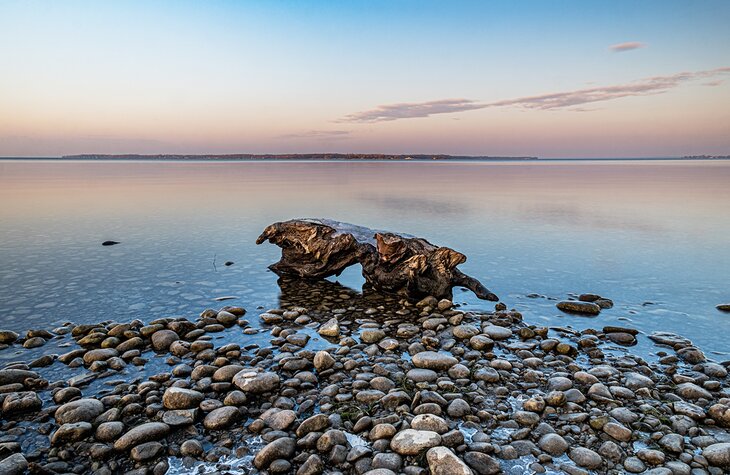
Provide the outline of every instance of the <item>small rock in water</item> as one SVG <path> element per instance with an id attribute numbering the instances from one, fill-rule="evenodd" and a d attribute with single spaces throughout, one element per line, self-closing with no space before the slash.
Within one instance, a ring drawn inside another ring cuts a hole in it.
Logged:
<path id="1" fill-rule="evenodd" d="M 225 261 L 224 264 L 224 266 L 231 266 L 235 263 L 232 261 Z"/>
<path id="2" fill-rule="evenodd" d="M 557 303 L 556 307 L 561 310 L 568 313 L 573 313 L 591 315 L 597 315 L 601 312 L 601 307 L 595 303 L 589 302 L 573 301 L 567 300 L 569 301 L 562 301 Z"/>
<path id="3" fill-rule="evenodd" d="M 120 242 L 111 240 L 107 240 L 102 243 L 102 246 L 112 246 L 118 244 L 120 244 Z"/>
<path id="4" fill-rule="evenodd" d="M 337 318 L 332 318 L 320 326 L 318 333 L 323 336 L 330 337 L 338 337 L 340 333 L 340 329 L 339 324 Z"/>
<path id="5" fill-rule="evenodd" d="M 728 304 L 720 304 L 716 306 L 717 309 L 723 312 L 730 312 L 730 303 L 726 303 Z"/>

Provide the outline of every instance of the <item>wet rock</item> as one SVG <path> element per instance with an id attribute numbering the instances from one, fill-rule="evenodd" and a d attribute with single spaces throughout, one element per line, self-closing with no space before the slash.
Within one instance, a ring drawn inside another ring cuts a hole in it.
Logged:
<path id="1" fill-rule="evenodd" d="M 670 433 L 663 436 L 658 442 L 661 447 L 667 451 L 680 454 L 684 449 L 684 440 L 681 435 L 677 434 Z"/>
<path id="2" fill-rule="evenodd" d="M 259 373 L 255 371 L 249 371 L 245 370 L 238 373 L 234 376 L 232 381 L 238 388 L 247 393 L 259 394 L 272 391 L 279 387 L 280 379 L 278 374 L 271 372 L 265 372 Z"/>
<path id="3" fill-rule="evenodd" d="M 711 393 L 703 388 L 692 383 L 686 382 L 688 383 L 683 383 L 677 386 L 676 390 L 676 394 L 680 396 L 685 399 L 693 400 L 700 399 L 712 399 Z"/>
<path id="4" fill-rule="evenodd" d="M 702 456 L 713 466 L 725 469 L 730 469 L 730 443 L 719 443 L 705 447 L 702 451 Z"/>
<path id="5" fill-rule="evenodd" d="M 194 390 L 176 387 L 171 387 L 166 390 L 162 397 L 163 404 L 166 409 L 190 409 L 198 407 L 204 398 L 203 394 Z"/>
<path id="6" fill-rule="evenodd" d="M 330 426 L 330 422 L 328 418 L 325 414 L 316 414 L 303 421 L 296 430 L 296 434 L 299 439 L 303 437 L 311 432 L 319 432 Z"/>
<path id="7" fill-rule="evenodd" d="M 119 352 L 115 349 L 109 348 L 103 349 L 96 349 L 88 351 L 83 357 L 84 364 L 90 365 L 95 362 L 100 361 L 105 361 L 110 358 L 118 356 Z"/>
<path id="8" fill-rule="evenodd" d="M 659 450 L 649 449 L 642 449 L 638 451 L 637 450 L 636 454 L 640 460 L 651 465 L 659 465 L 664 463 L 665 459 L 665 454 Z"/>
<path id="9" fill-rule="evenodd" d="M 575 447 L 569 451 L 569 458 L 579 466 L 593 470 L 598 469 L 603 463 L 601 456 L 593 450 L 582 447 Z"/>
<path id="10" fill-rule="evenodd" d="M 54 433 L 51 438 L 51 445 L 59 445 L 76 442 L 90 436 L 93 431 L 93 428 L 91 424 L 87 422 L 78 422 L 74 423 L 69 423 L 61 425 Z"/>
<path id="11" fill-rule="evenodd" d="M 711 406 L 708 410 L 708 415 L 713 419 L 721 426 L 725 427 L 730 428 L 730 404 L 722 404 L 718 403 Z"/>
<path id="12" fill-rule="evenodd" d="M 610 436 L 615 439 L 622 442 L 627 442 L 631 440 L 632 436 L 632 431 L 624 426 L 620 424 L 612 422 L 607 422 L 603 427 L 603 431 Z"/>
<path id="13" fill-rule="evenodd" d="M 337 318 L 332 318 L 320 326 L 318 333 L 323 336 L 328 337 L 338 337 L 340 333 L 340 327 Z"/>
<path id="14" fill-rule="evenodd" d="M 172 343 L 180 339 L 179 338 L 178 334 L 171 330 L 167 330 L 163 329 L 156 332 L 152 334 L 151 339 L 152 346 L 154 350 L 159 351 L 163 351 L 168 350 Z"/>
<path id="15" fill-rule="evenodd" d="M 275 440 L 263 447 L 254 457 L 254 465 L 259 469 L 266 469 L 274 460 L 281 459 L 288 459 L 293 456 L 296 448 L 296 441 L 291 438 L 284 437 Z"/>
<path id="16" fill-rule="evenodd" d="M 234 376 L 246 368 L 240 365 L 227 365 L 218 369 L 214 372 L 212 376 L 212 380 L 216 382 L 231 382 Z"/>
<path id="17" fill-rule="evenodd" d="M 239 420 L 241 415 L 239 411 L 236 407 L 228 406 L 224 406 L 211 411 L 204 419 L 203 424 L 206 429 L 213 430 L 221 430 L 229 427 Z"/>
<path id="18" fill-rule="evenodd" d="M 469 340 L 469 343 L 472 348 L 479 351 L 490 351 L 494 346 L 494 341 L 490 338 L 485 335 L 476 335 Z"/>
<path id="19" fill-rule="evenodd" d="M 38 337 L 32 337 L 24 341 L 23 346 L 25 348 L 31 349 L 33 348 L 37 348 L 42 346 L 45 345 L 46 341 L 44 338 Z"/>
<path id="20" fill-rule="evenodd" d="M 40 410 L 42 406 L 42 402 L 38 395 L 34 392 L 17 392 L 8 394 L 3 401 L 2 406 L 2 412 L 4 416 L 8 415 L 13 416 L 18 414 Z"/>
<path id="21" fill-rule="evenodd" d="M 476 473 L 480 475 L 495 475 L 503 472 L 502 471 L 499 462 L 495 459 L 487 454 L 474 451 L 464 453 L 464 460 L 469 467 Z"/>
<path id="22" fill-rule="evenodd" d="M 629 457 L 624 460 L 623 466 L 626 470 L 631 473 L 640 473 L 645 471 L 646 465 L 637 457 Z"/>
<path id="23" fill-rule="evenodd" d="M 197 420 L 198 409 L 180 409 L 178 410 L 171 410 L 165 411 L 162 417 L 162 422 L 172 427 L 177 427 L 191 425 Z"/>
<path id="24" fill-rule="evenodd" d="M 431 351 L 424 351 L 415 354 L 412 358 L 413 365 L 419 368 L 440 371 L 446 370 L 458 363 L 458 360 L 452 356 L 447 354 Z"/>
<path id="25" fill-rule="evenodd" d="M 74 399 L 82 397 L 82 392 L 78 388 L 72 387 L 67 387 L 59 390 L 53 394 L 53 401 L 57 404 L 61 405 Z"/>
<path id="26" fill-rule="evenodd" d="M 153 459 L 162 453 L 164 449 L 163 445 L 158 442 L 153 441 L 140 444 L 132 448 L 130 455 L 133 460 L 138 462 L 142 462 Z"/>
<path id="27" fill-rule="evenodd" d="M 110 421 L 99 424 L 96 430 L 95 435 L 96 439 L 102 442 L 111 442 L 115 440 L 124 432 L 124 424 L 119 421 Z"/>
<path id="28" fill-rule="evenodd" d="M 115 245 L 120 244 L 120 242 L 111 240 L 106 240 L 108 241 L 103 241 L 101 245 L 104 246 L 111 246 Z"/>
<path id="29" fill-rule="evenodd" d="M 60 425 L 69 423 L 84 422 L 91 422 L 104 411 L 104 405 L 96 399 L 86 398 L 69 402 L 59 407 L 55 413 L 55 420 Z"/>
<path id="30" fill-rule="evenodd" d="M 677 356 L 691 364 L 697 364 L 706 361 L 706 358 L 703 352 L 696 347 L 690 346 L 691 347 L 682 348 L 677 351 Z"/>
<path id="31" fill-rule="evenodd" d="M 263 415 L 262 413 L 261 418 L 267 426 L 275 430 L 285 430 L 292 425 L 296 418 L 296 413 L 291 410 L 284 410 L 274 408 L 267 410 Z"/>
<path id="32" fill-rule="evenodd" d="M 316 352 L 313 362 L 314 366 L 317 371 L 323 371 L 333 367 L 335 363 L 335 359 L 331 356 L 329 352 L 323 350 Z"/>
<path id="33" fill-rule="evenodd" d="M 366 328 L 361 331 L 360 336 L 361 342 L 369 344 L 377 343 L 382 340 L 386 336 L 384 331 L 380 329 L 370 328 Z"/>
<path id="34" fill-rule="evenodd" d="M 4 475 L 21 475 L 25 473 L 28 468 L 28 462 L 22 454 L 17 453 L 10 456 L 0 461 L 0 473 Z"/>
<path id="35" fill-rule="evenodd" d="M 465 340 L 477 336 L 480 332 L 476 326 L 467 324 L 461 324 L 456 326 L 452 330 L 453 336 L 461 340 Z"/>
<path id="36" fill-rule="evenodd" d="M 390 439 L 396 434 L 397 430 L 392 424 L 386 423 L 382 423 L 374 426 L 370 431 L 368 438 L 372 441 L 383 439 Z"/>
<path id="37" fill-rule="evenodd" d="M 563 437 L 555 433 L 544 434 L 539 440 L 538 446 L 545 452 L 555 457 L 559 457 L 567 451 L 569 447 L 569 445 Z"/>
<path id="38" fill-rule="evenodd" d="M 0 386 L 19 383 L 23 383 L 27 379 L 35 379 L 39 377 L 38 373 L 32 371 L 17 369 L 4 369 L 0 371 Z"/>
<path id="39" fill-rule="evenodd" d="M 15 342 L 19 338 L 18 334 L 12 331 L 8 330 L 0 330 L 0 344 L 11 344 Z"/>
<path id="40" fill-rule="evenodd" d="M 612 332 L 605 335 L 611 341 L 618 344 L 628 346 L 633 345 L 637 343 L 635 336 L 629 333 L 623 332 Z"/>
<path id="41" fill-rule="evenodd" d="M 719 304 L 715 307 L 719 310 L 725 312 L 730 312 L 730 303 L 726 304 Z"/>
<path id="42" fill-rule="evenodd" d="M 414 417 L 411 423 L 412 429 L 423 431 L 430 431 L 442 434 L 449 430 L 447 422 L 442 418 L 432 414 L 422 414 Z"/>
<path id="43" fill-rule="evenodd" d="M 170 429 L 168 425 L 160 422 L 148 422 L 137 426 L 131 429 L 114 442 L 114 449 L 118 451 L 124 451 L 143 443 L 162 439 L 168 434 Z"/>
<path id="44" fill-rule="evenodd" d="M 601 312 L 601 307 L 596 304 L 591 302 L 569 301 L 561 301 L 556 304 L 556 307 L 561 310 L 568 313 L 573 313 L 591 315 L 597 315 Z"/>
<path id="45" fill-rule="evenodd" d="M 426 457 L 431 475 L 472 475 L 473 471 L 449 449 L 445 447 L 433 447 L 427 451 Z"/>
<path id="46" fill-rule="evenodd" d="M 325 464 L 321 458 L 316 454 L 311 454 L 307 459 L 297 471 L 295 475 L 318 475 L 324 472 Z"/>
<path id="47" fill-rule="evenodd" d="M 415 368 L 408 371 L 406 377 L 411 380 L 415 382 L 428 382 L 435 381 L 438 377 L 438 375 L 435 371 L 428 369 Z"/>
<path id="48" fill-rule="evenodd" d="M 650 388 L 654 386 L 654 383 L 652 379 L 648 377 L 638 373 L 633 372 L 625 373 L 624 385 L 628 388 L 634 391 L 643 388 Z"/>
<path id="49" fill-rule="evenodd" d="M 180 452 L 182 456 L 198 457 L 203 453 L 204 449 L 202 445 L 198 440 L 190 439 L 183 442 L 180 447 Z"/>
<path id="50" fill-rule="evenodd" d="M 461 418 L 466 415 L 471 414 L 471 407 L 465 400 L 460 398 L 456 398 L 450 402 L 447 408 L 447 413 L 450 417 L 457 418 Z"/>
<path id="51" fill-rule="evenodd" d="M 503 327 L 495 325 L 489 325 L 484 328 L 484 333 L 489 337 L 494 340 L 504 340 L 510 338 L 512 335 L 512 331 L 508 328 Z"/>
<path id="52" fill-rule="evenodd" d="M 441 438 L 438 433 L 430 431 L 422 431 L 411 429 L 407 429 L 397 433 L 392 439 L 390 445 L 391 449 L 397 453 L 403 455 L 417 455 L 430 448 L 438 446 L 441 442 Z"/>

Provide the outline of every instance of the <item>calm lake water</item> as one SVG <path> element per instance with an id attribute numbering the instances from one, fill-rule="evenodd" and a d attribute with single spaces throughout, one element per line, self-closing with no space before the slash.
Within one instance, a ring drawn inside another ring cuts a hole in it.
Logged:
<path id="1" fill-rule="evenodd" d="M 509 306 L 522 310 L 528 322 L 544 325 L 600 328 L 607 324 L 629 325 L 648 333 L 657 329 L 685 335 L 720 361 L 729 355 L 730 316 L 715 309 L 717 304 L 730 302 L 730 162 L 635 161 L 445 162 L 92 162 L 0 160 L 0 328 L 22 331 L 31 328 L 53 328 L 66 321 L 85 323 L 178 316 L 194 317 L 207 307 L 219 307 L 215 297 L 236 296 L 228 302 L 248 308 L 251 322 L 258 325 L 256 307 L 276 307 L 280 290 L 267 265 L 278 260 L 279 248 L 269 244 L 255 246 L 255 239 L 267 224 L 296 217 L 323 217 L 417 235 L 461 251 L 469 257 L 462 270 L 478 278 Z M 555 300 L 587 291 L 614 299 L 615 307 L 594 318 L 564 315 L 555 308 Z M 491 308 L 491 304 L 457 291 L 454 299 L 468 308 Z M 363 282 L 358 269 L 350 269 L 338 281 L 357 290 Z M 101 247 L 104 240 L 121 241 L 116 247 Z"/>

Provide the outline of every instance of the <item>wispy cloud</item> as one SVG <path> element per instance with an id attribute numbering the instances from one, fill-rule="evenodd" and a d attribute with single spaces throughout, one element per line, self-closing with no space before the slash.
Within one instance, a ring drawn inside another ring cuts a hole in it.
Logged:
<path id="1" fill-rule="evenodd" d="M 616 53 L 629 51 L 637 49 L 646 47 L 646 44 L 639 42 L 626 42 L 622 43 L 616 44 L 609 46 L 609 50 Z"/>
<path id="2" fill-rule="evenodd" d="M 348 138 L 348 137 L 351 132 L 346 130 L 311 130 L 305 132 L 282 135 L 277 138 L 284 139 L 310 139 L 333 140 L 339 140 Z"/>
<path id="3" fill-rule="evenodd" d="M 440 114 L 458 112 L 484 108 L 485 104 L 480 104 L 474 101 L 465 99 L 446 99 L 419 103 L 402 103 L 382 105 L 370 110 L 355 113 L 348 115 L 341 120 L 341 122 L 360 122 L 364 123 L 390 121 L 407 118 L 426 117 L 436 114 Z"/>
<path id="4" fill-rule="evenodd" d="M 678 73 L 673 75 L 650 77 L 624 84 L 596 87 L 531 96 L 527 96 L 487 103 L 466 99 L 449 99 L 416 103 L 402 103 L 377 106 L 373 109 L 350 114 L 339 120 L 339 122 L 372 123 L 398 120 L 408 118 L 428 117 L 432 115 L 458 112 L 496 107 L 510 107 L 528 109 L 550 110 L 567 109 L 581 111 L 587 110 L 576 106 L 635 96 L 644 96 L 664 93 L 692 80 L 707 79 L 730 73 L 730 66 L 711 70 Z"/>

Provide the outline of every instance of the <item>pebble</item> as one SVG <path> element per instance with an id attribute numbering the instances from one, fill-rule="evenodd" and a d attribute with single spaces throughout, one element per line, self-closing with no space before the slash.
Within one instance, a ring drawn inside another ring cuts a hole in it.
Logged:
<path id="1" fill-rule="evenodd" d="M 422 431 L 411 429 L 407 429 L 397 433 L 392 439 L 390 444 L 390 448 L 397 453 L 401 455 L 417 455 L 430 448 L 438 446 L 441 442 L 441 437 L 438 433 L 431 431 Z"/>
<path id="2" fill-rule="evenodd" d="M 597 315 L 601 312 L 601 307 L 595 303 L 590 302 L 572 301 L 561 301 L 556 304 L 557 308 L 565 312 L 569 313 L 573 313 L 591 315 Z"/>

